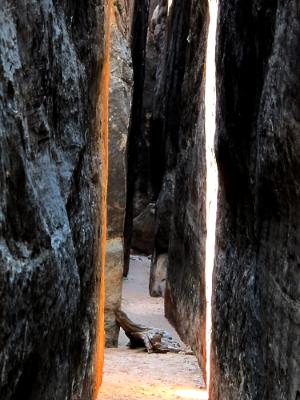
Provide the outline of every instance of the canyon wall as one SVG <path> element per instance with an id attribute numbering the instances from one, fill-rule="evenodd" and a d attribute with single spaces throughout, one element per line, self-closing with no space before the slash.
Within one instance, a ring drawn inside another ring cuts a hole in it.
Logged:
<path id="1" fill-rule="evenodd" d="M 145 48 L 145 71 L 142 104 L 142 127 L 138 160 L 139 166 L 137 173 L 135 184 L 135 189 L 133 199 L 133 225 L 131 247 L 136 250 L 148 254 L 152 254 L 154 246 L 155 220 L 155 204 L 161 184 L 162 175 L 158 176 L 162 159 L 161 156 L 161 150 L 155 146 L 155 140 L 157 137 L 153 135 L 152 123 L 159 77 L 159 68 L 164 58 L 166 22 L 167 18 L 167 0 L 149 0 L 149 12 L 147 24 L 147 38 Z"/>
<path id="2" fill-rule="evenodd" d="M 136 207 L 134 201 L 135 197 L 138 192 L 136 187 L 139 181 L 141 185 L 145 184 L 148 188 L 146 174 L 148 173 L 145 167 L 147 149 L 143 132 L 143 95 L 145 75 L 145 51 L 147 35 L 149 10 L 149 0 L 136 1 L 132 4 L 131 23 L 130 29 L 131 35 L 130 45 L 132 54 L 133 72 L 133 78 L 134 82 L 132 100 L 132 105 L 128 135 L 128 141 L 127 164 L 128 168 L 127 181 L 126 213 L 124 231 L 124 275 L 128 275 L 133 228 L 133 220 L 136 215 Z M 141 189 L 142 193 L 147 193 L 147 189 Z M 140 180 L 141 173 L 145 178 Z M 144 205 L 139 209 L 142 210 Z"/>
<path id="3" fill-rule="evenodd" d="M 203 99 L 204 95 L 203 78 L 205 67 L 207 19 L 207 2 L 181 4 L 174 1 L 172 12 L 168 15 L 168 0 L 152 0 L 137 8 L 133 19 L 132 44 L 134 75 L 134 91 L 129 140 L 128 163 L 128 187 L 125 232 L 125 275 L 127 274 L 130 248 L 148 254 L 152 253 L 151 274 L 149 287 L 151 296 L 163 296 L 165 291 L 169 249 L 172 260 L 170 267 L 170 281 L 166 308 L 169 316 L 177 326 L 182 336 L 196 348 L 202 348 L 198 353 L 204 354 L 205 350 L 202 343 L 204 326 L 200 329 L 199 309 L 201 309 L 201 318 L 206 318 L 203 306 L 204 296 L 203 263 L 205 242 L 200 240 L 205 233 L 205 167 L 204 114 Z M 188 318 L 181 318 L 187 312 Z M 202 291 L 200 301 L 198 291 Z M 187 278 L 183 284 L 182 276 Z M 171 234 L 173 239 L 169 247 Z"/>
<path id="4" fill-rule="evenodd" d="M 127 145 L 128 129 L 131 109 L 132 87 L 133 82 L 131 52 L 129 48 L 129 42 L 130 8 L 128 2 L 121 0 L 114 4 L 112 20 L 111 45 L 109 113 L 109 170 L 107 204 L 107 222 L 108 226 L 106 251 L 105 292 L 105 323 L 106 347 L 116 347 L 118 343 L 119 326 L 116 322 L 115 311 L 120 309 L 121 305 L 123 272 L 124 264 L 124 254 L 123 237 L 126 203 L 127 167 Z"/>
<path id="5" fill-rule="evenodd" d="M 165 132 L 167 153 L 166 158 L 166 178 L 173 176 L 173 216 L 170 226 L 168 249 L 167 283 L 165 298 L 165 305 L 166 315 L 176 328 L 183 340 L 192 346 L 198 356 L 201 367 L 205 366 L 205 242 L 206 225 L 205 220 L 205 187 L 206 183 L 205 158 L 204 100 L 206 40 L 208 24 L 208 1 L 191 1 L 186 2 L 174 1 L 171 13 L 170 31 L 168 33 L 168 56 L 166 69 L 165 106 Z"/>
<path id="6" fill-rule="evenodd" d="M 220 0 L 216 63 L 217 67 L 217 116 L 216 153 L 220 178 L 213 287 L 213 320 L 210 399 L 230 400 L 239 399 L 300 399 L 299 318 L 299 230 L 298 226 L 299 178 L 299 56 L 297 51 L 300 39 L 299 7 L 296 1 L 256 0 L 246 3 L 241 0 Z M 128 271 L 130 246 L 149 253 L 154 245 L 151 267 L 150 292 L 153 296 L 165 295 L 166 314 L 184 341 L 194 349 L 204 370 L 206 362 L 205 325 L 206 312 L 205 285 L 205 244 L 207 236 L 206 215 L 206 175 L 204 94 L 208 21 L 208 1 L 174 0 L 168 16 L 166 0 L 145 0 L 133 7 L 132 46 L 134 77 L 133 105 L 129 132 L 127 208 L 125 230 L 125 275 Z"/>
<path id="7" fill-rule="evenodd" d="M 107 163 L 107 124 L 109 20 L 109 1 L 99 0 L 85 2 L 48 0 L 37 2 L 33 0 L 22 2 L 7 0 L 0 4 L 0 296 L 0 400 L 36 400 L 95 399 L 100 382 L 103 345 L 103 271 L 105 240 L 105 207 Z"/>
<path id="8" fill-rule="evenodd" d="M 145 15 L 145 8 L 139 7 L 135 14 L 140 18 L 133 25 L 133 45 L 134 91 L 129 140 L 128 164 L 129 168 L 126 225 L 125 229 L 127 266 L 130 246 L 146 252 L 151 252 L 151 242 L 154 233 L 154 250 L 151 263 L 150 294 L 154 296 L 163 296 L 166 289 L 166 314 L 176 328 L 183 339 L 193 347 L 202 365 L 205 366 L 205 279 L 204 275 L 205 253 L 205 199 L 206 171 L 204 121 L 204 89 L 206 40 L 208 25 L 208 1 L 174 1 L 169 15 L 167 0 L 152 0 L 149 4 L 149 15 Z"/>
<path id="9" fill-rule="evenodd" d="M 223 400 L 246 399 L 273 399 L 300 400 L 300 251 L 299 205 L 300 195 L 300 144 L 299 140 L 300 118 L 300 52 L 300 10 L 298 1 L 262 1 L 220 0 L 217 51 L 217 130 L 216 147 L 220 178 L 219 204 L 214 289 L 211 398 Z"/>
<path id="10" fill-rule="evenodd" d="M 298 224 L 299 180 L 299 141 L 297 136 L 299 128 L 299 57 L 295 50 L 299 45 L 299 8 L 296 1 L 285 2 L 276 0 L 265 2 L 258 0 L 246 4 L 240 0 L 221 0 L 220 5 L 217 50 L 217 118 L 216 151 L 220 177 L 215 268 L 214 272 L 211 399 L 300 399 L 299 378 L 299 231 Z M 165 0 L 135 3 L 132 30 L 132 44 L 135 87 L 129 132 L 127 213 L 125 257 L 127 274 L 130 245 L 141 251 L 151 252 L 153 229 L 155 234 L 151 269 L 150 292 L 153 296 L 165 295 L 166 314 L 184 340 L 193 347 L 203 368 L 206 363 L 205 326 L 205 282 L 206 200 L 206 169 L 204 119 L 204 96 L 205 60 L 208 19 L 207 2 L 174 0 L 169 17 Z"/>

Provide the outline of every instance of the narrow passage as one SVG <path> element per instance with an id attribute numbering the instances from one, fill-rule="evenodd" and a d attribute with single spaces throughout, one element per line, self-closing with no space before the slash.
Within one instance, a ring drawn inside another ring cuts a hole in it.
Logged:
<path id="1" fill-rule="evenodd" d="M 182 354 L 149 354 L 142 349 L 133 350 L 126 347 L 128 340 L 121 331 L 118 349 L 106 349 L 105 354 L 104 376 L 103 384 L 99 396 L 99 400 L 146 400 L 203 399 L 207 399 L 201 372 L 195 356 Z M 148 293 L 150 262 L 148 258 L 140 256 L 131 256 L 129 277 L 124 282 L 123 291 L 122 308 L 134 322 L 167 330 L 171 333 L 176 340 L 181 341 L 164 316 L 164 303 L 163 298 L 151 298 Z"/>

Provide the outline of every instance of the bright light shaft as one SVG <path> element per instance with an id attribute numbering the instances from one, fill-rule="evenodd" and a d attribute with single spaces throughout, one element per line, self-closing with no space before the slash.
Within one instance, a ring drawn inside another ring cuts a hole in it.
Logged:
<path id="1" fill-rule="evenodd" d="M 214 148 L 215 131 L 216 127 L 215 123 L 216 113 L 216 78 L 215 55 L 216 39 L 218 0 L 209 0 L 209 4 L 210 20 L 208 36 L 206 60 L 206 75 L 205 98 L 205 124 L 206 146 L 206 167 L 207 171 L 206 184 L 206 223 L 207 227 L 206 250 L 205 276 L 206 282 L 206 371 L 207 391 L 209 394 L 210 374 L 211 340 L 212 318 L 211 302 L 212 294 L 212 277 L 214 264 L 215 252 L 216 221 L 217 207 L 218 181 L 218 174 Z"/>

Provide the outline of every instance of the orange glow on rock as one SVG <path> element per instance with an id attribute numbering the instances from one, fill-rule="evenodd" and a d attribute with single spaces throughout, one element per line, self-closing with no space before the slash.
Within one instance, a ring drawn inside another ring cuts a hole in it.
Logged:
<path id="1" fill-rule="evenodd" d="M 97 104 L 97 118 L 96 127 L 99 129 L 95 139 L 95 145 L 99 150 L 99 155 L 101 162 L 101 171 L 93 171 L 95 176 L 99 176 L 99 186 L 101 189 L 101 211 L 96 217 L 100 219 L 97 224 L 100 230 L 97 237 L 98 241 L 95 245 L 98 250 L 96 262 L 97 263 L 96 278 L 97 291 L 96 294 L 96 305 L 98 308 L 96 330 L 96 338 L 94 360 L 94 383 L 92 399 L 96 400 L 102 382 L 103 370 L 105 341 L 104 324 L 104 316 L 105 282 L 104 283 L 106 254 L 105 255 L 106 243 L 107 219 L 107 208 L 106 210 L 107 198 L 108 170 L 108 144 L 109 90 L 110 68 L 110 40 L 111 28 L 112 0 L 107 0 L 105 11 L 106 15 L 105 22 L 106 20 L 105 52 L 105 56 L 101 72 L 99 98 Z M 94 168 L 99 168 L 99 164 L 97 161 Z"/>

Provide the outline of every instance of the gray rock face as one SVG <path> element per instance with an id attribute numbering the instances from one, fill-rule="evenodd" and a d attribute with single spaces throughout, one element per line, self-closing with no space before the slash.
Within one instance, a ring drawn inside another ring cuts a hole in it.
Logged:
<path id="1" fill-rule="evenodd" d="M 143 195 L 136 198 L 138 176 L 144 173 L 146 160 L 145 153 L 146 145 L 144 141 L 143 130 L 143 94 L 145 74 L 145 52 L 148 24 L 149 4 L 149 0 L 135 1 L 132 7 L 131 44 L 134 78 L 134 82 L 130 123 L 128 141 L 128 170 L 126 211 L 125 226 L 124 230 L 125 234 L 124 249 L 124 275 L 128 275 L 129 266 L 131 243 L 133 224 L 133 219 L 140 212 L 136 213 L 136 206 L 138 203 L 141 211 L 149 202 L 147 195 L 145 200 Z M 147 192 L 148 184 L 148 178 L 139 182 L 146 187 L 139 188 L 139 193 L 143 193 Z"/>
<path id="2" fill-rule="evenodd" d="M 158 255 L 154 254 L 152 258 L 151 267 L 149 289 L 150 296 L 155 297 L 164 297 L 165 293 L 166 285 L 167 274 L 168 262 L 168 254 L 162 254 Z"/>
<path id="3" fill-rule="evenodd" d="M 148 198 L 151 196 L 150 200 L 156 200 L 161 186 L 163 176 L 162 173 L 162 166 L 164 159 L 162 154 L 163 148 L 158 144 L 160 143 L 159 133 L 153 129 L 153 117 L 159 79 L 159 68 L 165 56 L 164 52 L 166 35 L 167 11 L 167 0 L 151 0 L 150 3 L 147 40 L 145 66 L 145 77 L 143 97 L 143 106 L 144 126 L 143 133 L 147 147 L 147 157 L 148 164 L 146 177 L 140 176 L 140 179 L 148 179 Z"/>
<path id="4" fill-rule="evenodd" d="M 128 41 L 129 10 L 125 1 L 119 1 L 114 8 L 111 38 L 111 64 L 109 110 L 109 170 L 107 207 L 108 211 L 107 219 L 108 227 L 105 281 L 105 322 L 106 346 L 111 347 L 117 346 L 118 340 L 119 327 L 115 320 L 114 311 L 119 309 L 121 305 L 122 283 L 124 263 L 123 258 L 124 253 L 123 242 L 123 237 L 126 203 L 127 153 L 127 142 L 133 82 L 131 54 Z"/>
<path id="5" fill-rule="evenodd" d="M 151 254 L 153 250 L 154 244 L 155 215 L 155 203 L 150 203 L 141 213 L 141 214 L 134 218 L 133 223 L 133 232 L 132 236 L 131 247 L 136 250 L 145 254 Z"/>
<path id="6" fill-rule="evenodd" d="M 168 254 L 170 233 L 173 214 L 174 190 L 175 182 L 174 173 L 166 173 L 160 193 L 156 203 L 156 213 L 154 225 L 155 233 L 154 249 L 151 264 L 149 287 L 150 296 L 155 297 L 160 296 L 164 297 L 165 293 L 167 274 Z M 159 262 L 164 259 L 163 263 Z"/>
<path id="7" fill-rule="evenodd" d="M 205 241 L 201 239 L 205 234 L 205 160 L 204 119 L 204 68 L 206 48 L 207 18 L 207 1 L 174 2 L 168 26 L 168 40 L 163 63 L 159 68 L 158 86 L 152 126 L 157 128 L 156 134 L 164 147 L 165 155 L 164 178 L 157 204 L 157 218 L 155 256 L 168 252 L 168 267 L 165 299 L 166 315 L 174 325 L 184 341 L 194 348 L 201 364 L 205 366 L 205 290 L 204 273 Z"/>
<path id="8" fill-rule="evenodd" d="M 116 321 L 115 312 L 121 308 L 122 292 L 123 270 L 124 259 L 123 239 L 120 237 L 108 240 L 107 239 L 106 252 L 107 250 L 106 257 L 105 284 L 105 337 L 106 347 L 117 347 L 120 327 Z"/>
<path id="9" fill-rule="evenodd" d="M 300 398 L 300 276 L 299 264 L 300 250 L 299 208 L 300 184 L 299 164 L 300 156 L 300 52 L 300 29 L 299 6 L 298 1 L 254 1 L 247 3 L 235 0 L 221 0 L 220 9 L 217 56 L 218 78 L 218 120 L 217 151 L 220 176 L 220 193 L 215 280 L 215 297 L 213 325 L 212 399 L 228 400 L 243 399 L 276 399 L 296 400 Z"/>
<path id="10" fill-rule="evenodd" d="M 167 0 L 144 0 L 141 5 L 136 2 L 136 9 L 133 16 L 132 46 L 135 75 L 135 85 L 130 134 L 129 155 L 128 195 L 127 200 L 126 226 L 125 230 L 126 234 L 126 271 L 127 273 L 130 247 L 135 247 L 136 237 L 139 237 L 142 242 L 145 237 L 145 241 L 149 241 L 149 230 L 147 225 L 145 231 L 140 230 L 136 233 L 133 220 L 144 213 L 148 209 L 149 205 L 157 200 L 163 177 L 164 151 L 161 139 L 153 127 L 153 116 L 159 71 L 159 67 L 165 55 L 164 51 L 166 30 Z M 141 250 L 147 253 L 152 253 L 154 238 L 154 231 L 152 229 L 151 246 L 147 245 L 147 250 Z"/>
<path id="11" fill-rule="evenodd" d="M 102 241 L 105 231 L 102 221 L 104 213 L 103 194 L 105 189 L 106 155 L 101 144 L 105 141 L 105 107 L 107 100 L 104 77 L 106 52 L 104 39 L 108 21 L 106 15 L 107 1 L 98 0 L 81 3 L 70 1 L 33 1 L 19 2 L 8 0 L 0 4 L 0 300 L 0 400 L 41 400 L 90 399 L 95 397 L 99 382 L 95 377 L 101 366 L 100 341 L 96 346 L 96 330 L 99 325 L 99 298 L 101 279 L 101 267 Z"/>
<path id="12" fill-rule="evenodd" d="M 167 172 L 164 177 L 163 182 L 156 204 L 156 213 L 155 236 L 155 249 L 158 254 L 163 253 L 168 251 L 172 219 L 173 213 L 174 199 L 175 177 L 175 172 L 173 169 L 171 172 Z"/>

